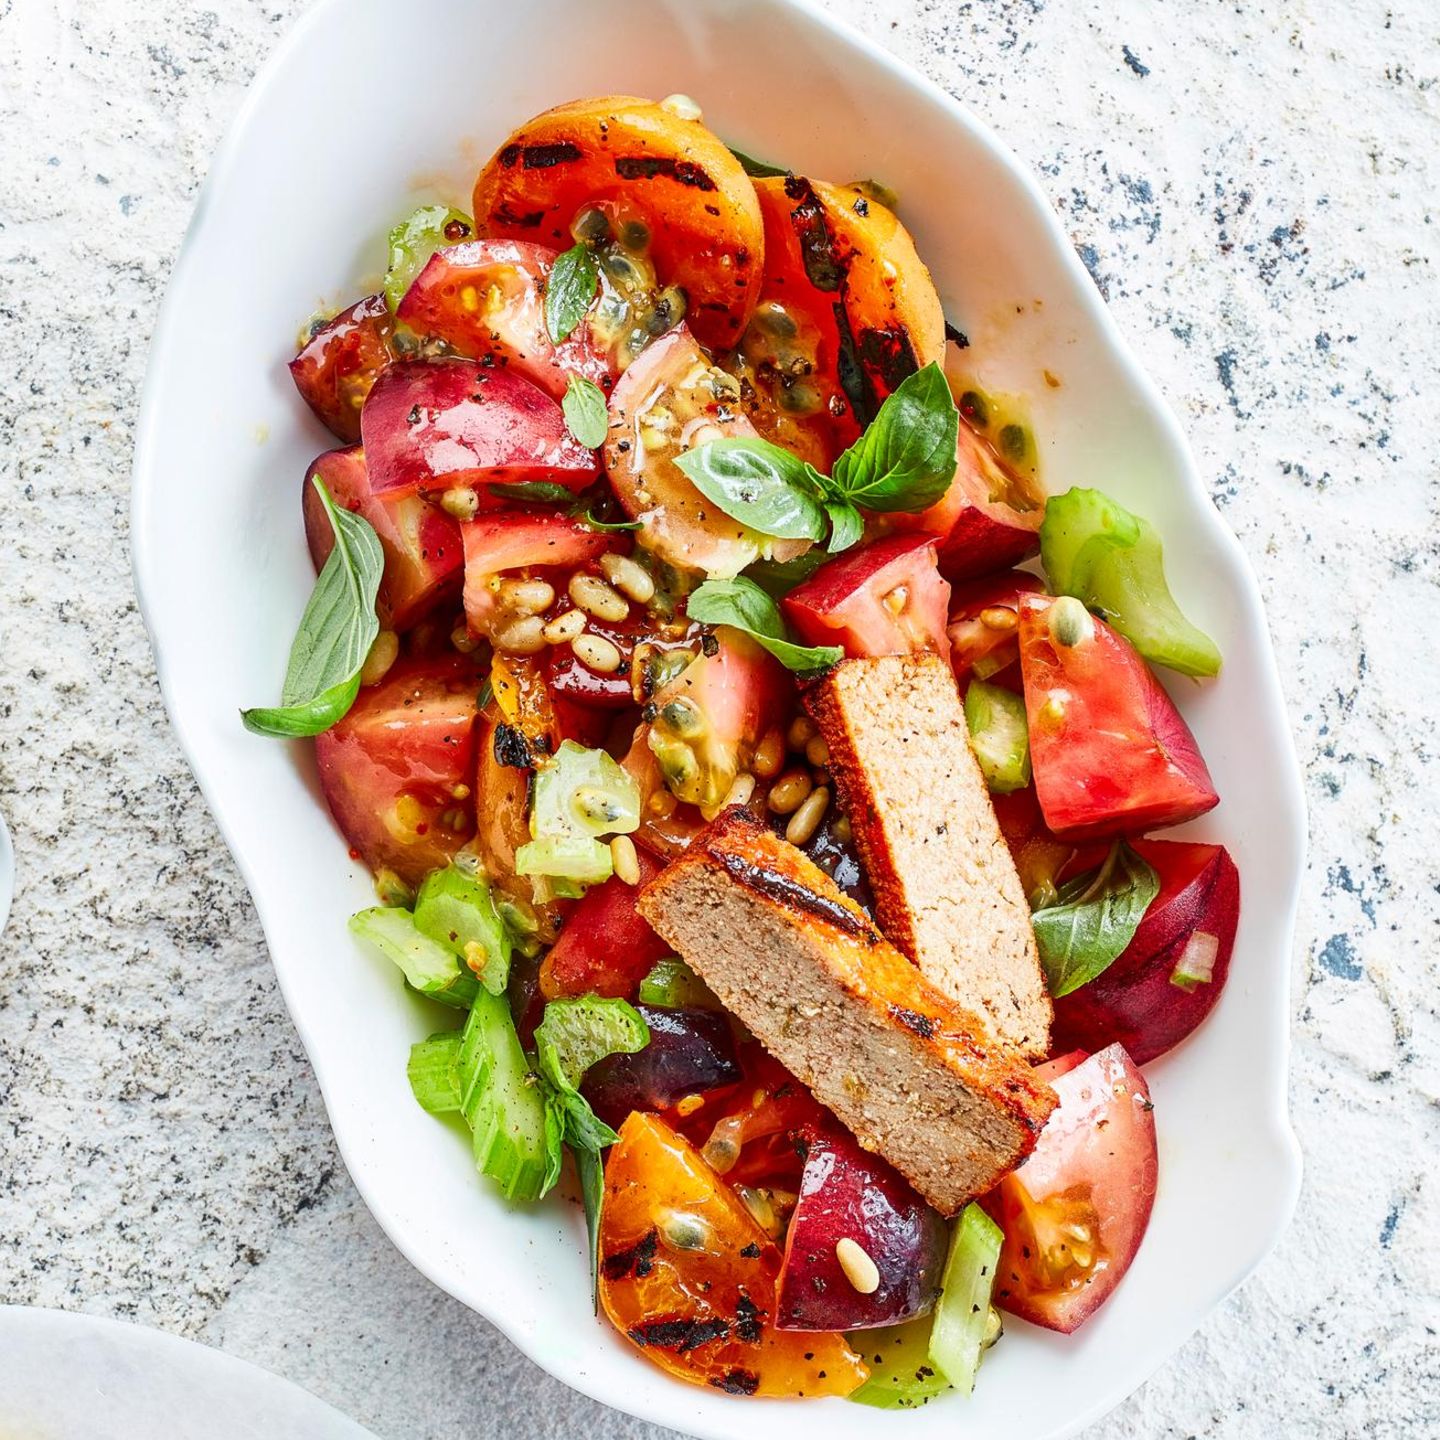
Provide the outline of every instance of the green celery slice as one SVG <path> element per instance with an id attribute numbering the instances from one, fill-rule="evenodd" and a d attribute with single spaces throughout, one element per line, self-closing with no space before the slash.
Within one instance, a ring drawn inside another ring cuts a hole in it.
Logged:
<path id="1" fill-rule="evenodd" d="M 479 991 L 464 1029 L 458 1067 L 461 1110 L 472 1131 L 474 1159 L 479 1170 L 494 1180 L 509 1200 L 536 1201 L 547 1192 L 550 1172 L 546 1106 L 542 1087 L 531 1071 L 519 1041 L 506 998 Z"/>
<path id="2" fill-rule="evenodd" d="M 480 974 L 481 984 L 493 995 L 506 991 L 512 952 L 512 940 L 494 905 L 490 890 L 486 883 L 452 865 L 428 874 L 420 889 L 414 909 L 415 925 L 422 933 L 449 950 L 469 966 L 471 946 L 478 947 L 484 958 Z"/>
<path id="3" fill-rule="evenodd" d="M 591 1066 L 612 1053 L 636 1053 L 649 1043 L 649 1029 L 640 1013 L 624 999 L 588 996 L 579 998 L 550 1000 L 534 1036 L 543 1074 L 548 1068 L 549 1055 L 553 1052 L 554 1062 L 565 1085 L 571 1088 L 577 1087 Z"/>
<path id="4" fill-rule="evenodd" d="M 418 930 L 409 910 L 391 907 L 375 907 L 357 913 L 350 918 L 349 927 L 354 934 L 368 941 L 400 968 L 410 986 L 430 998 L 457 1008 L 468 1008 L 481 990 L 474 976 L 458 959 L 454 953 Z"/>
<path id="5" fill-rule="evenodd" d="M 657 962 L 638 987 L 638 999 L 642 1003 L 664 1008 L 690 1008 L 716 1010 L 723 1008 L 719 1000 L 700 977 L 679 957 L 668 957 Z"/>
<path id="6" fill-rule="evenodd" d="M 928 1316 L 898 1326 L 855 1332 L 847 1337 L 851 1345 L 871 1367 L 870 1378 L 847 1398 L 851 1401 L 880 1409 L 911 1409 L 924 1405 L 949 1388 L 946 1377 L 935 1369 L 929 1354 L 931 1322 Z"/>
<path id="7" fill-rule="evenodd" d="M 1001 1230 L 978 1204 L 971 1202 L 956 1221 L 942 1284 L 942 1293 L 934 1314 L 928 1350 L 932 1363 L 960 1393 L 971 1395 L 983 1350 L 994 1277 L 1003 1238 Z"/>
<path id="8" fill-rule="evenodd" d="M 588 748 L 568 740 L 537 770 L 530 830 L 534 839 L 596 839 L 603 835 L 628 834 L 639 828 L 640 798 L 638 783 L 606 751 Z"/>
<path id="9" fill-rule="evenodd" d="M 461 1109 L 461 1095 L 458 1071 L 462 1042 L 461 1032 L 444 1032 L 412 1045 L 407 1068 L 407 1074 L 415 1099 L 430 1114 L 458 1113 Z"/>
<path id="10" fill-rule="evenodd" d="M 469 216 L 443 205 L 430 205 L 418 209 L 389 232 L 388 266 L 383 285 L 383 290 L 392 313 L 397 309 L 405 294 L 437 250 L 458 243 L 445 235 L 446 226 L 456 221 L 466 226 L 466 238 L 473 238 L 474 226 Z"/>
<path id="11" fill-rule="evenodd" d="M 966 693 L 964 706 L 972 747 L 989 788 L 994 793 L 1008 793 L 1025 787 L 1031 781 L 1031 763 L 1025 705 L 1022 697 L 1003 687 L 972 678 Z"/>
<path id="12" fill-rule="evenodd" d="M 1191 676 L 1213 676 L 1221 669 L 1221 654 L 1213 641 L 1186 618 L 1172 596 L 1164 572 L 1162 540 L 1153 527 L 1098 490 L 1077 488 L 1049 499 L 1040 532 L 1042 559 L 1053 592 L 1073 596 L 1098 612 L 1148 660 Z"/>
<path id="13" fill-rule="evenodd" d="M 522 875 L 537 875 L 595 885 L 608 879 L 613 872 L 613 859 L 610 849 L 600 841 L 586 837 L 560 837 L 547 836 L 524 843 L 516 849 L 515 872 Z M 554 893 L 563 893 L 557 885 Z"/>

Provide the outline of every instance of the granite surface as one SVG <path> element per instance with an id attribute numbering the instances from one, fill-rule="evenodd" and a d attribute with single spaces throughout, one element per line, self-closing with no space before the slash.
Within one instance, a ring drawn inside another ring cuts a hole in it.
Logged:
<path id="1" fill-rule="evenodd" d="M 836 0 L 831 6 L 971 104 L 1034 166 L 1111 308 L 1185 423 L 1214 497 L 1259 571 L 1306 780 L 1313 838 L 1293 967 L 1293 1115 L 1308 1162 L 1297 1221 L 1273 1257 L 1139 1394 L 1089 1433 L 1098 1438 L 1440 1435 L 1440 965 L 1437 616 L 1440 611 L 1440 225 L 1440 11 L 1432 0 L 1199 0 L 1158 6 L 1151 0 Z M 279 996 L 253 910 L 170 734 L 130 584 L 126 524 L 132 436 L 150 326 L 209 157 L 255 69 L 302 7 L 293 0 L 0 0 L 0 798 L 19 851 L 20 891 L 0 951 L 0 1299 L 127 1317 L 218 1345 L 296 1379 L 390 1440 L 479 1434 L 656 1436 L 654 1429 L 604 1412 L 537 1372 L 481 1321 L 413 1274 L 368 1217 L 335 1154 L 316 1086 Z"/>

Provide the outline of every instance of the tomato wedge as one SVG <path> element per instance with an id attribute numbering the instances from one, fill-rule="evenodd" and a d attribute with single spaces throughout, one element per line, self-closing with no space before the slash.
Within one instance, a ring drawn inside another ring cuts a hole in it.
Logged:
<path id="1" fill-rule="evenodd" d="M 889 537 L 852 551 L 824 565 L 781 601 L 785 617 L 808 645 L 841 645 L 847 657 L 870 657 L 927 651 L 950 657 L 950 641 L 945 628 L 951 588 L 938 574 L 934 539 L 923 534 Z"/>
<path id="2" fill-rule="evenodd" d="M 1044 588 L 1037 576 L 1021 571 L 1010 571 L 953 586 L 947 634 L 951 644 L 951 663 L 961 687 L 971 675 L 986 681 L 1019 659 L 1018 631 L 1020 598 L 1025 594 L 1042 593 Z"/>
<path id="3" fill-rule="evenodd" d="M 484 677 L 467 657 L 451 656 L 437 660 L 398 662 L 380 684 L 362 689 L 350 711 L 332 728 L 316 736 L 316 754 L 322 790 L 337 824 L 353 848 L 372 870 L 389 869 L 414 886 L 432 869 L 443 866 L 472 835 L 474 810 L 471 799 L 478 692 Z"/>
<path id="4" fill-rule="evenodd" d="M 1110 1296 L 1131 1264 L 1148 1226 L 1156 1189 L 1158 1168 L 1153 1108 L 1143 1076 L 1120 1045 L 1113 1045 L 1058 1075 L 1068 1058 L 1050 1064 L 1049 1082 L 1061 1099 L 1030 1157 L 993 1192 L 986 1205 L 1006 1235 L 996 1273 L 994 1303 L 1029 1322 L 1070 1334 Z"/>
<path id="5" fill-rule="evenodd" d="M 608 392 L 613 378 L 609 362 L 591 342 L 588 326 L 582 323 L 558 346 L 551 338 L 544 319 L 544 295 L 557 252 L 543 246 L 514 240 L 493 239 L 465 243 L 436 251 L 404 296 L 395 314 L 420 335 L 445 340 L 459 355 L 478 360 L 489 356 L 558 400 L 564 396 L 571 375 L 587 379 Z"/>
<path id="6" fill-rule="evenodd" d="M 849 1394 L 867 1378 L 867 1368 L 839 1334 L 781 1332 L 772 1324 L 781 1254 L 732 1190 L 717 1177 L 688 1142 L 653 1115 L 634 1113 L 625 1121 L 607 1158 L 600 1224 L 600 1301 L 608 1317 L 651 1361 L 678 1378 L 738 1395 L 805 1397 Z"/>
<path id="7" fill-rule="evenodd" d="M 559 403 L 522 377 L 463 359 L 400 361 L 384 370 L 365 402 L 360 428 L 375 492 L 412 491 L 435 495 L 454 488 L 474 489 L 480 509 L 494 509 L 510 502 L 489 490 L 492 484 L 548 482 L 579 492 L 595 481 L 599 469 L 596 453 L 577 442 L 568 430 Z"/>
<path id="8" fill-rule="evenodd" d="M 1219 799 L 1195 740 L 1173 703 L 1133 647 L 1071 597 L 1026 596 L 1020 607 L 1020 649 L 1035 788 L 1048 828 L 1060 839 L 1093 839 L 1181 824 L 1213 808 Z"/>
<path id="9" fill-rule="evenodd" d="M 554 567 L 569 570 L 599 556 L 612 546 L 609 535 L 589 529 L 576 519 L 554 512 L 505 511 L 484 514 L 459 526 L 464 552 L 464 604 L 468 624 L 478 634 L 485 632 L 497 608 L 496 594 L 489 583 L 493 577 L 507 572 Z"/>
<path id="10" fill-rule="evenodd" d="M 352 445 L 361 438 L 361 409 L 380 372 L 397 357 L 392 342 L 395 326 L 383 294 L 366 296 L 313 330 L 310 339 L 288 367 L 297 389 L 318 419 L 342 441 Z"/>
<path id="11" fill-rule="evenodd" d="M 317 571 L 323 566 L 334 546 L 334 532 L 312 480 L 318 476 L 336 505 L 363 516 L 375 530 L 384 554 L 384 569 L 377 599 L 377 613 L 383 627 L 405 630 L 442 600 L 450 597 L 459 589 L 463 563 L 461 536 L 456 520 L 412 494 L 375 495 L 370 488 L 363 449 L 356 446 L 320 455 L 307 472 L 302 501 L 307 542 Z"/>

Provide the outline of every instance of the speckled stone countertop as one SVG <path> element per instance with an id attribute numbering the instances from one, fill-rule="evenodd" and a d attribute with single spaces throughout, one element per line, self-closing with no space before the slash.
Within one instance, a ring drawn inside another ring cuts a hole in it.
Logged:
<path id="1" fill-rule="evenodd" d="M 1435 715 L 1440 706 L 1440 402 L 1440 11 L 1432 0 L 1104 0 L 831 0 L 837 10 L 979 110 L 1035 168 L 1120 324 L 1183 419 L 1214 497 L 1260 575 L 1306 782 L 1313 834 L 1295 955 L 1292 1109 L 1308 1164 L 1299 1214 L 1277 1253 L 1143 1390 L 1090 1433 L 1096 1437 L 1433 1436 L 1440 1434 L 1440 943 L 1440 806 Z M 150 328 L 207 162 L 257 66 L 302 7 L 294 0 L 0 0 L 0 802 L 17 840 L 21 886 L 0 951 L 0 1299 L 122 1316 L 204 1340 L 273 1368 L 340 1406 L 387 1440 L 479 1434 L 658 1436 L 569 1393 L 406 1266 L 366 1213 L 336 1156 L 315 1083 L 281 1002 L 253 910 L 169 731 L 130 582 L 126 527 L 132 435 Z"/>

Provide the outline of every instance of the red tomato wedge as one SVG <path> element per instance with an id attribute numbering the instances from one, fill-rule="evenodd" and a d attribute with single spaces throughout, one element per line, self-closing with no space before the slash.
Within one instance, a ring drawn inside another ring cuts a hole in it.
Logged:
<path id="1" fill-rule="evenodd" d="M 359 514 L 375 529 L 384 553 L 384 570 L 377 598 L 377 613 L 383 627 L 406 630 L 439 602 L 458 592 L 463 568 L 463 555 L 459 525 L 450 517 L 413 494 L 375 496 L 370 488 L 363 449 L 357 446 L 320 455 L 306 474 L 302 501 L 307 542 L 317 571 L 323 566 L 335 544 L 333 529 L 312 480 L 318 476 L 337 507 Z"/>
<path id="2" fill-rule="evenodd" d="M 635 903 L 639 888 L 658 874 L 663 866 L 637 846 L 640 874 L 638 885 L 628 885 L 617 876 L 589 889 L 569 918 L 555 946 L 547 953 L 540 970 L 540 987 L 546 998 L 595 994 L 634 999 L 639 983 L 659 959 L 674 952 L 638 914 Z"/>
<path id="3" fill-rule="evenodd" d="M 733 1191 L 709 1168 L 690 1144 L 655 1116 L 637 1113 L 627 1118 L 607 1156 L 599 1238 L 601 1306 L 614 1325 L 652 1362 L 680 1379 L 739 1395 L 806 1397 L 849 1394 L 867 1378 L 867 1367 L 839 1334 L 783 1332 L 773 1325 L 780 1252 Z"/>
<path id="4" fill-rule="evenodd" d="M 1219 799 L 1192 734 L 1170 699 L 1133 647 L 1098 618 L 1084 615 L 1078 601 L 1028 595 L 1021 601 L 1020 636 L 1021 659 L 1035 788 L 1047 826 L 1060 840 L 1096 839 L 1180 824 L 1214 808 Z M 1056 635 L 1074 636 L 1075 643 L 1065 644 Z M 1078 620 L 1068 632 L 1061 619 Z"/>
<path id="5" fill-rule="evenodd" d="M 986 439 L 963 423 L 959 427 L 956 474 L 949 490 L 935 505 L 915 516 L 898 515 L 891 518 L 896 529 L 921 531 L 938 537 L 938 567 L 947 580 L 954 582 L 1009 568 L 1039 551 L 1039 528 L 1044 517 L 1045 499 L 1033 482 L 1004 463 Z"/>
<path id="6" fill-rule="evenodd" d="M 612 546 L 611 536 L 590 529 L 569 516 L 552 512 L 507 511 L 488 513 L 459 525 L 464 551 L 464 603 L 468 624 L 476 633 L 484 632 L 495 609 L 496 597 L 488 583 L 497 574 L 550 567 L 571 569 L 599 556 Z"/>
<path id="7" fill-rule="evenodd" d="M 520 376 L 463 359 L 397 361 L 383 372 L 366 400 L 361 419 L 362 436 L 375 492 L 412 491 L 434 494 L 453 488 L 474 488 L 482 508 L 498 508 L 509 502 L 488 490 L 491 484 L 550 482 L 577 492 L 592 484 L 599 472 L 596 454 L 573 439 L 557 401 Z"/>
<path id="8" fill-rule="evenodd" d="M 1110 1296 L 1130 1266 L 1148 1226 L 1156 1189 L 1158 1166 L 1153 1108 L 1144 1078 L 1121 1046 L 1113 1045 L 1050 1081 L 1060 1100 L 1031 1155 L 992 1194 L 986 1203 L 1006 1236 L 996 1270 L 995 1304 L 1033 1323 L 1070 1334 Z"/>
<path id="9" fill-rule="evenodd" d="M 1023 571 L 1009 571 L 952 586 L 947 634 L 951 643 L 950 659 L 958 681 L 963 686 L 970 676 L 987 681 L 1019 659 L 1018 628 L 1020 599 L 1024 594 L 1043 593 L 1044 587 L 1036 576 Z"/>
<path id="10" fill-rule="evenodd" d="M 451 656 L 435 661 L 400 660 L 378 686 L 363 688 L 347 716 L 315 739 L 321 786 L 333 816 L 348 841 L 372 870 L 388 868 L 409 884 L 417 884 L 430 870 L 444 865 L 471 836 L 474 812 L 469 799 L 474 774 L 477 696 L 484 677 L 467 657 Z"/>
<path id="11" fill-rule="evenodd" d="M 1239 917 L 1240 891 L 1239 872 L 1223 846 L 1140 839 L 1132 846 L 1156 871 L 1162 886 L 1125 951 L 1099 977 L 1055 1002 L 1054 1044 L 1097 1049 L 1118 1040 L 1138 1064 L 1144 1064 L 1174 1047 L 1200 1025 L 1214 1007 L 1226 982 Z"/>
<path id="12" fill-rule="evenodd" d="M 297 389 L 320 421 L 339 439 L 351 445 L 361 439 L 361 409 L 379 374 L 397 356 L 392 344 L 394 323 L 384 296 L 377 294 L 363 298 L 312 332 L 312 336 L 288 367 Z"/>
<path id="13" fill-rule="evenodd" d="M 588 326 L 582 322 L 560 345 L 551 340 L 544 318 L 544 295 L 557 252 L 540 245 L 512 240 L 478 240 L 436 251 L 404 296 L 395 314 L 418 334 L 446 341 L 459 355 L 475 359 L 489 357 L 559 400 L 564 396 L 571 375 L 587 379 L 609 392 L 613 377 L 608 359 L 591 344 Z"/>
<path id="14" fill-rule="evenodd" d="M 937 572 L 935 539 L 924 535 L 902 535 L 879 540 L 826 563 L 782 600 L 783 614 L 807 645 L 840 645 L 848 658 L 869 657 L 930 651 L 949 659 L 950 643 L 946 630 L 951 587 Z"/>

